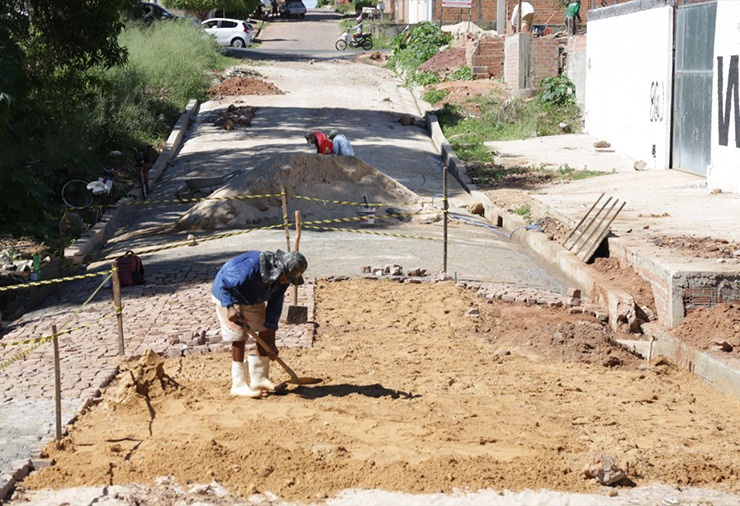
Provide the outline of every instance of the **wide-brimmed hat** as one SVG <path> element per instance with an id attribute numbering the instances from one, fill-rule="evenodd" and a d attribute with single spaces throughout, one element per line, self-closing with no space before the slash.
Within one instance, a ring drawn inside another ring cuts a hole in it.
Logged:
<path id="1" fill-rule="evenodd" d="M 337 135 L 340 133 L 335 129 L 332 129 L 329 133 L 328 135 L 330 139 L 332 139 Z"/>
<path id="2" fill-rule="evenodd" d="M 291 252 L 283 255 L 283 267 L 282 271 L 293 285 L 301 285 L 305 282 L 303 275 L 308 266 L 306 258 L 299 252 Z"/>
<path id="3" fill-rule="evenodd" d="M 296 285 L 302 285 L 305 281 L 302 275 L 308 267 L 307 261 L 303 255 L 299 252 L 294 252 L 286 253 L 279 249 L 274 252 L 267 251 L 260 253 L 260 273 L 264 282 L 270 284 L 276 282 L 280 275 L 284 273 L 290 283 Z"/>

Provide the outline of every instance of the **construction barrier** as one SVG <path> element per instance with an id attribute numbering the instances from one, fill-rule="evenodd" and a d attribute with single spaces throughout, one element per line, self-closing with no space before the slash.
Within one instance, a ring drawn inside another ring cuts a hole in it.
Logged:
<path id="1" fill-rule="evenodd" d="M 111 263 L 111 268 L 99 271 L 27 283 L 0 288 L 2 291 L 22 289 L 44 285 L 63 283 L 73 283 L 92 278 L 103 276 L 102 282 L 98 284 L 85 301 L 62 322 L 51 325 L 51 334 L 38 335 L 6 343 L 0 341 L 0 371 L 7 369 L 10 365 L 24 359 L 35 350 L 51 341 L 55 347 L 55 356 L 58 355 L 58 340 L 74 334 L 77 331 L 97 325 L 101 325 L 101 319 L 115 318 L 117 327 L 118 355 L 123 359 L 126 355 L 126 344 L 132 336 L 126 336 L 124 327 L 125 305 L 122 299 L 115 257 L 108 257 L 101 260 Z M 446 257 L 448 206 L 445 185 L 443 197 L 435 203 L 434 199 L 393 205 L 398 207 L 411 206 L 421 206 L 416 210 L 397 213 L 378 214 L 374 212 L 373 219 L 379 221 L 411 217 L 427 214 L 442 214 L 446 231 L 443 238 L 389 232 L 365 227 L 353 227 L 354 224 L 367 224 L 367 216 L 329 218 L 300 222 L 300 216 L 297 212 L 296 220 L 292 222 L 288 219 L 287 208 L 287 194 L 284 189 L 278 194 L 253 195 L 241 197 L 191 199 L 195 202 L 206 200 L 267 199 L 281 198 L 283 206 L 283 222 L 241 230 L 215 234 L 174 242 L 134 252 L 139 255 L 149 254 L 174 248 L 194 246 L 200 243 L 265 230 L 285 228 L 290 251 L 289 227 L 300 223 L 307 229 L 326 231 L 326 230 L 429 241 L 444 241 L 445 245 L 443 264 L 446 270 Z M 102 318 L 97 316 L 94 323 L 82 322 L 71 328 L 66 328 L 102 289 L 110 283 L 113 288 L 113 299 L 110 312 Z M 389 204 L 362 202 L 327 200 L 295 194 L 293 198 L 338 205 L 367 208 L 376 210 Z M 148 201 L 135 203 L 139 205 L 157 205 L 161 203 L 183 203 L 179 201 Z M 348 227 L 333 226 L 344 224 Z M 55 363 L 60 359 L 56 356 Z M 59 431 L 56 437 L 61 437 Z"/>

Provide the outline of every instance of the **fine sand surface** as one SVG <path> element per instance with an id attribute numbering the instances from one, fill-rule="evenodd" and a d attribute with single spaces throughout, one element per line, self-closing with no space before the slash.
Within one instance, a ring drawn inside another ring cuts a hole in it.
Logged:
<path id="1" fill-rule="evenodd" d="M 338 282 L 319 281 L 316 292 L 316 342 L 312 349 L 284 349 L 280 355 L 299 375 L 324 378 L 320 385 L 289 388 L 287 393 L 257 400 L 230 397 L 229 355 L 221 354 L 164 360 L 153 353 L 134 360 L 104 394 L 104 400 L 82 415 L 60 444 L 50 444 L 46 451 L 56 464 L 33 474 L 21 484 L 25 490 L 133 484 L 147 502 L 162 497 L 162 475 L 185 489 L 211 481 L 209 504 L 234 504 L 251 498 L 275 505 L 278 498 L 300 504 L 368 504 L 423 504 L 394 494 L 428 494 L 426 504 L 452 504 L 456 491 L 494 490 L 478 504 L 499 504 L 496 494 L 546 490 L 520 504 L 556 504 L 554 496 L 564 492 L 596 494 L 575 504 L 595 504 L 643 496 L 628 504 L 644 504 L 649 491 L 660 496 L 687 486 L 711 489 L 695 497 L 713 500 L 713 504 L 732 504 L 740 490 L 740 442 L 740 405 L 715 393 L 697 378 L 659 359 L 648 364 L 615 345 L 613 332 L 590 316 L 554 309 L 486 300 L 450 282 L 409 284 L 390 281 L 357 280 Z M 629 478 L 613 488 L 584 477 L 583 468 L 596 453 L 611 457 Z M 347 499 L 347 488 L 374 491 Z M 273 380 L 288 378 L 273 362 Z M 216 498 L 212 490 L 221 486 L 228 490 Z"/>

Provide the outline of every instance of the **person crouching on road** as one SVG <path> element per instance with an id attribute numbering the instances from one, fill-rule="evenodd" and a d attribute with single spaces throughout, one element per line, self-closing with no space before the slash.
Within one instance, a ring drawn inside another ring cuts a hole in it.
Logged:
<path id="1" fill-rule="evenodd" d="M 333 146 L 333 153 L 337 155 L 350 156 L 355 156 L 354 150 L 349 142 L 346 137 L 335 129 L 334 129 L 329 132 L 329 138 L 332 142 Z"/>
<path id="2" fill-rule="evenodd" d="M 232 342 L 232 378 L 231 395 L 258 398 L 265 392 L 275 392 L 275 385 L 269 380 L 269 363 L 279 353 L 274 340 L 283 306 L 285 292 L 290 284 L 299 285 L 304 283 L 303 275 L 308 265 L 304 256 L 298 252 L 285 253 L 279 250 L 273 252 L 248 251 L 229 260 L 218 270 L 212 289 L 212 295 L 224 342 Z M 251 338 L 244 324 L 248 325 L 271 349 L 265 350 Z M 245 364 L 245 347 L 250 343 L 250 353 Z"/>
<path id="3" fill-rule="evenodd" d="M 331 141 L 327 135 L 321 132 L 308 132 L 305 136 L 307 143 L 312 144 L 316 147 L 318 154 L 333 154 L 333 146 Z"/>

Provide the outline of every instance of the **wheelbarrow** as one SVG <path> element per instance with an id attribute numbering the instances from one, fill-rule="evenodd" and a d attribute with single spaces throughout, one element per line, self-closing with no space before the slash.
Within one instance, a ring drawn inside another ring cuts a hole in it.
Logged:
<path id="1" fill-rule="evenodd" d="M 175 196 L 179 202 L 187 202 L 204 198 L 214 191 L 228 182 L 229 180 L 245 171 L 245 169 L 240 169 L 221 176 L 216 176 L 192 178 L 186 179 L 184 183 L 176 191 Z"/>

